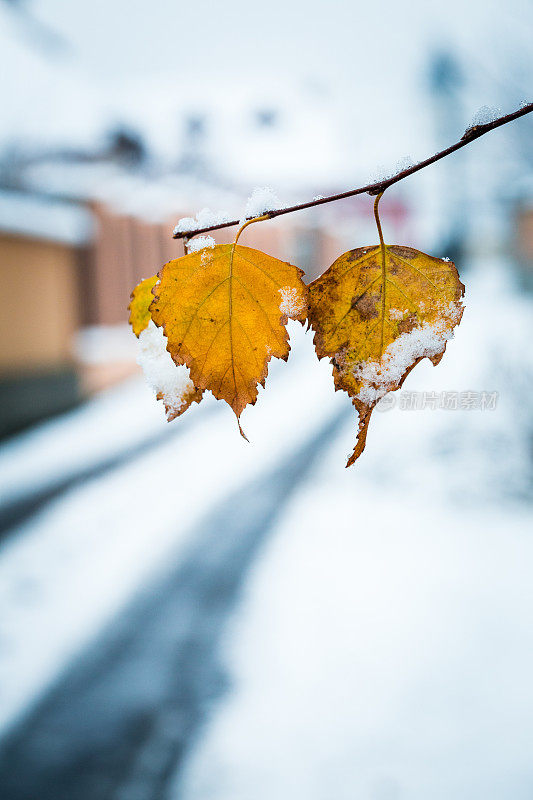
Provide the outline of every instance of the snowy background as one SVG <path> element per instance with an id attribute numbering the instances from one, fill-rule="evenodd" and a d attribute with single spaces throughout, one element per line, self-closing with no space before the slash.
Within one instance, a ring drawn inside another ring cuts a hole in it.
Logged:
<path id="1" fill-rule="evenodd" d="M 464 319 L 438 368 L 425 361 L 410 375 L 392 408 L 374 413 L 365 453 L 350 471 L 343 468 L 354 443 L 356 419 L 348 400 L 333 391 L 330 367 L 314 358 L 311 336 L 290 322 L 292 357 L 271 367 L 266 389 L 241 418 L 251 446 L 239 437 L 230 409 L 207 398 L 169 426 L 141 375 L 135 374 L 65 413 L 0 442 L 0 783 L 5 800 L 428 800 L 525 800 L 533 794 L 533 400 L 533 302 L 527 265 L 518 255 L 516 208 L 533 204 L 531 121 L 526 118 L 493 133 L 393 190 L 407 209 L 408 243 L 455 259 L 467 289 Z M 8 192 L 12 165 L 42 152 L 99 149 L 115 129 L 133 131 L 147 153 L 145 172 L 126 179 L 91 165 L 78 171 L 32 161 L 31 186 L 54 192 L 68 183 L 147 216 L 173 193 L 194 199 L 190 214 L 219 199 L 220 211 L 237 212 L 256 186 L 271 185 L 283 202 L 349 188 L 390 170 L 405 157 L 417 160 L 458 138 L 483 105 L 509 112 L 533 94 L 533 10 L 528 0 L 396 4 L 273 0 L 266 7 L 243 2 L 1 1 L 0 174 Z M 496 397 L 490 407 L 431 408 L 409 409 L 409 401 L 426 393 Z M 353 236 L 349 203 L 342 211 L 325 211 L 320 224 L 339 225 L 347 247 L 372 243 Z M 0 209 L 0 223 L 25 231 L 27 210 L 7 201 Z M 91 331 L 103 348 L 136 346 L 119 330 Z M 191 119 L 203 132 L 191 154 Z"/>

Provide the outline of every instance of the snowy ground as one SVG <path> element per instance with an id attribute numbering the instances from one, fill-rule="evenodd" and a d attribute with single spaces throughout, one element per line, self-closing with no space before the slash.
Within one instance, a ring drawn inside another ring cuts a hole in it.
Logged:
<path id="1" fill-rule="evenodd" d="M 533 324 L 530 301 L 520 301 L 500 282 L 503 275 L 486 264 L 485 272 L 468 280 L 468 307 L 462 327 L 438 369 L 420 367 L 408 380 L 405 389 L 499 391 L 496 411 L 388 411 L 373 419 L 366 453 L 352 471 L 340 469 L 354 433 L 348 424 L 295 498 L 250 576 L 240 612 L 227 639 L 226 661 L 234 682 L 233 690 L 219 706 L 184 773 L 177 775 L 171 797 L 192 800 L 264 800 L 268 798 L 410 800 L 530 798 L 532 793 L 533 675 L 533 509 L 531 502 L 531 402 L 521 391 L 523 371 L 532 371 L 520 342 L 530 341 Z"/>
<path id="2" fill-rule="evenodd" d="M 242 423 L 253 446 L 246 443 L 239 435 L 232 413 L 206 398 L 200 406 L 193 404 L 187 415 L 167 427 L 163 411 L 141 379 L 129 383 L 81 409 L 10 442 L 0 450 L 0 480 L 3 501 L 45 488 L 86 466 L 99 464 L 167 431 L 156 446 L 103 475 L 83 482 L 53 501 L 4 543 L 0 552 L 0 602 L 4 611 L 0 623 L 0 729 L 10 725 L 44 690 L 65 665 L 130 598 L 138 586 L 149 581 L 165 563 L 178 557 L 195 522 L 230 492 L 288 455 L 343 403 L 332 391 L 326 364 L 316 366 L 309 337 L 297 323 L 292 324 L 294 348 L 290 367 L 282 362 L 272 364 L 268 392 L 261 393 L 257 406 L 243 414 Z"/>
<path id="3" fill-rule="evenodd" d="M 532 652 L 533 592 L 530 579 L 533 550 L 531 446 L 533 427 L 529 395 L 533 360 L 524 344 L 532 340 L 532 302 L 510 288 L 506 265 L 488 264 L 466 277 L 468 311 L 439 368 L 422 362 L 407 380 L 404 391 L 462 391 L 499 393 L 495 410 L 391 410 L 373 415 L 366 453 L 352 470 L 343 469 L 356 432 L 353 413 L 292 499 L 249 574 L 244 595 L 224 643 L 224 657 L 233 688 L 217 705 L 183 771 L 174 776 L 168 799 L 205 800 L 367 798 L 371 800 L 530 797 L 533 784 L 530 749 L 533 726 Z M 266 391 L 242 419 L 252 447 L 239 438 L 230 412 L 205 402 L 167 428 L 147 390 L 138 381 L 124 386 L 90 405 L 14 441 L 0 450 L 3 499 L 49 485 L 88 463 L 96 465 L 155 436 L 155 446 L 62 494 L 10 536 L 0 551 L 2 732 L 30 712 L 35 702 L 141 587 L 157 589 L 162 571 L 179 563 L 192 532 L 214 504 L 287 459 L 348 401 L 332 391 L 328 365 L 315 363 L 309 336 L 293 324 L 294 355 L 288 365 L 276 364 Z"/>
<path id="4" fill-rule="evenodd" d="M 533 590 L 531 583 L 533 513 L 520 510 L 448 508 L 410 493 L 402 498 L 397 492 L 384 503 L 382 490 L 365 486 L 355 490 L 352 478 L 331 478 L 343 449 L 340 443 L 295 500 L 249 582 L 242 609 L 229 643 L 227 659 L 234 679 L 234 691 L 218 710 L 174 795 L 191 800 L 266 800 L 273 797 L 312 800 L 370 798 L 377 800 L 443 798 L 530 798 L 533 782 L 531 743 L 533 732 Z"/>

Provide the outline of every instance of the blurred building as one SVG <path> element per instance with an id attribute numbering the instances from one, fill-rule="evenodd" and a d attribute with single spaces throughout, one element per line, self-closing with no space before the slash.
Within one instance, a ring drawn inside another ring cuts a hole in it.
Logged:
<path id="1" fill-rule="evenodd" d="M 533 274 L 533 199 L 527 204 L 523 204 L 518 207 L 516 212 L 517 230 L 517 243 L 519 256 L 525 267 Z"/>
<path id="2" fill-rule="evenodd" d="M 0 437 L 12 433 L 40 419 L 73 406 L 89 394 L 127 377 L 136 370 L 135 343 L 127 325 L 130 290 L 143 278 L 155 273 L 167 261 L 183 254 L 183 243 L 172 238 L 172 230 L 178 218 L 208 205 L 215 209 L 230 209 L 238 218 L 246 194 L 240 188 L 223 186 L 195 149 L 194 163 L 187 159 L 172 171 L 157 173 L 147 165 L 143 146 L 131 134 L 116 135 L 106 149 L 96 154 L 68 151 L 33 154 L 5 160 L 0 173 L 0 287 L 6 300 L 0 322 Z M 355 197 L 338 206 L 323 207 L 257 225 L 247 230 L 245 243 L 303 267 L 311 280 L 357 240 L 372 242 L 375 238 L 372 205 L 367 198 Z M 396 199 L 382 205 L 389 229 L 400 237 L 409 219 L 403 201 Z M 233 241 L 234 227 L 217 232 L 217 243 Z"/>
<path id="3" fill-rule="evenodd" d="M 518 191 L 511 204 L 512 211 L 511 218 L 512 226 L 511 230 L 512 242 L 512 250 L 520 272 L 521 282 L 526 289 L 533 291 L 533 181 L 526 179 L 521 182 Z"/>

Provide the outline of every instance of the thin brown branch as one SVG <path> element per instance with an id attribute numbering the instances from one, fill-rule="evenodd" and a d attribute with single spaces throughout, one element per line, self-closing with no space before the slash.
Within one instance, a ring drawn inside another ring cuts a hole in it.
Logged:
<path id="1" fill-rule="evenodd" d="M 263 219 L 272 219 L 279 216 L 351 197 L 360 194 L 378 195 L 394 184 L 449 155 L 490 131 L 508 123 L 533 111 L 533 102 L 523 106 L 514 112 L 500 117 L 491 122 L 473 126 L 467 129 L 459 141 L 428 158 L 381 181 L 366 185 L 352 190 L 288 207 L 268 211 L 263 215 Z M 237 225 L 242 221 L 234 220 L 189 231 L 176 232 L 172 237 L 176 239 L 185 238 Z"/>

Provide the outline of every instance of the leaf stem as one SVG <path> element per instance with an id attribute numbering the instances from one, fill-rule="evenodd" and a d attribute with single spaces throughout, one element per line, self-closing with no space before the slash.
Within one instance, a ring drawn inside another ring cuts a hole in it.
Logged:
<path id="1" fill-rule="evenodd" d="M 376 197 L 374 204 L 374 215 L 377 227 L 380 242 L 382 267 L 382 310 L 381 326 L 380 349 L 380 361 L 382 357 L 384 346 L 384 326 L 386 307 L 386 289 L 387 285 L 386 262 L 386 252 L 378 208 L 380 200 L 384 193 L 382 190 Z"/>
<path id="2" fill-rule="evenodd" d="M 379 194 L 392 185 L 449 155 L 492 130 L 508 123 L 533 111 L 533 103 L 529 103 L 511 113 L 498 118 L 491 122 L 469 127 L 458 141 L 441 151 L 416 164 L 397 173 L 389 178 L 348 191 L 285 208 L 268 211 L 263 216 L 250 219 L 240 229 L 237 238 L 248 222 L 252 222 L 270 219 L 287 214 L 366 193 L 373 195 Z M 241 220 L 234 220 L 227 222 L 208 226 L 191 231 L 179 231 L 173 234 L 173 238 L 179 239 L 238 225 Z"/>
<path id="3" fill-rule="evenodd" d="M 249 225 L 255 222 L 261 221 L 265 220 L 269 218 L 268 213 L 261 216 L 252 218 L 246 221 L 239 229 L 237 233 L 235 238 L 234 245 L 236 245 L 239 238 L 244 229 Z"/>
<path id="4" fill-rule="evenodd" d="M 384 193 L 382 190 L 376 197 L 374 204 L 374 215 L 378 231 L 379 238 L 381 247 L 383 252 L 385 247 L 384 242 L 378 208 L 379 202 Z"/>

